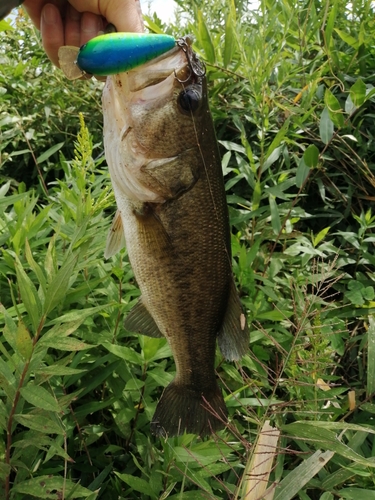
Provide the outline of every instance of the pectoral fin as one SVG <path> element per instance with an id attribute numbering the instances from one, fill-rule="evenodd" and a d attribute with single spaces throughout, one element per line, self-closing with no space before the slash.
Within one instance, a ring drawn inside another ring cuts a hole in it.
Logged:
<path id="1" fill-rule="evenodd" d="M 249 338 L 249 331 L 245 316 L 243 312 L 242 305 L 233 279 L 232 278 L 231 288 L 227 308 L 221 328 L 218 335 L 218 342 L 221 352 L 226 359 L 231 361 L 240 359 L 248 350 Z"/>
<path id="2" fill-rule="evenodd" d="M 196 167 L 196 155 L 197 153 L 195 148 L 191 148 L 181 153 L 177 156 L 165 159 L 160 159 L 152 160 L 142 167 L 143 180 L 147 186 L 166 199 L 172 199 L 191 189 L 199 178 L 199 173 Z"/>
<path id="3" fill-rule="evenodd" d="M 154 320 L 144 305 L 141 297 L 138 302 L 132 309 L 124 321 L 124 325 L 127 330 L 131 332 L 137 333 L 151 337 L 156 338 L 164 337 L 163 336 L 159 329 Z"/>
<path id="4" fill-rule="evenodd" d="M 117 210 L 107 237 L 106 248 L 104 254 L 104 258 L 107 259 L 114 255 L 124 247 L 125 243 L 124 232 L 122 223 L 121 214 L 119 210 Z"/>

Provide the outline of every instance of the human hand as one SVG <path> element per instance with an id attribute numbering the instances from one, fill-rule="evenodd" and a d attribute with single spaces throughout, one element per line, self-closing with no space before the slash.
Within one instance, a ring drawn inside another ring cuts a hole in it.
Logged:
<path id="1" fill-rule="evenodd" d="M 58 67 L 58 48 L 64 45 L 70 45 L 79 47 L 95 36 L 104 28 L 107 23 L 113 23 L 118 31 L 131 32 L 143 32 L 143 20 L 139 0 L 25 0 L 23 4 L 33 23 L 41 31 L 43 46 L 48 56 L 53 63 Z"/>

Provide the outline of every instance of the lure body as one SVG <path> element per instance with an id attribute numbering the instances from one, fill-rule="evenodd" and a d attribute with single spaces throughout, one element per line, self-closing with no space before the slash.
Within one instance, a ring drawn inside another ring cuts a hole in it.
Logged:
<path id="1" fill-rule="evenodd" d="M 92 39 L 80 48 L 76 63 L 80 69 L 87 73 L 102 76 L 110 75 L 128 71 L 153 59 L 172 49 L 175 45 L 175 40 L 172 36 L 163 34 L 119 33 L 111 33 L 109 34 L 101 35 Z"/>

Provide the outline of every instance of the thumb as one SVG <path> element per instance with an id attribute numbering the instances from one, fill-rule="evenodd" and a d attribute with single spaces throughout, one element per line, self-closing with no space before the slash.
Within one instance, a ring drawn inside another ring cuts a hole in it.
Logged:
<path id="1" fill-rule="evenodd" d="M 143 32 L 144 30 L 140 0 L 69 0 L 69 2 L 77 11 L 82 12 L 88 11 L 104 17 L 108 22 L 113 24 L 119 32 Z"/>

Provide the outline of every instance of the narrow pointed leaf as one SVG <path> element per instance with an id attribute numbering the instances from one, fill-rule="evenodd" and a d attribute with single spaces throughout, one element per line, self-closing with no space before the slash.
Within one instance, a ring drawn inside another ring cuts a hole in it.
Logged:
<path id="1" fill-rule="evenodd" d="M 70 280 L 75 266 L 77 261 L 77 255 L 70 255 L 61 267 L 57 272 L 55 276 L 52 280 L 48 287 L 45 304 L 45 313 L 47 314 L 57 306 L 61 302 L 62 302 L 67 292 Z"/>
<path id="2" fill-rule="evenodd" d="M 301 188 L 304 184 L 309 174 L 310 170 L 304 159 L 304 157 L 302 157 L 297 168 L 296 175 L 296 187 Z"/>
<path id="3" fill-rule="evenodd" d="M 303 157 L 305 163 L 308 167 L 313 168 L 317 167 L 318 166 L 319 156 L 319 151 L 317 147 L 313 144 L 311 144 L 305 151 Z"/>
<path id="4" fill-rule="evenodd" d="M 367 333 L 368 339 L 368 352 L 367 373 L 367 392 L 368 396 L 375 394 L 375 321 L 374 316 L 370 315 L 369 318 L 369 324 Z"/>
<path id="5" fill-rule="evenodd" d="M 277 235 L 278 235 L 281 229 L 281 222 L 277 204 L 275 199 L 272 195 L 270 196 L 269 197 L 269 201 L 271 216 L 271 223 L 273 230 L 273 232 Z"/>
<path id="6" fill-rule="evenodd" d="M 350 89 L 350 96 L 351 100 L 357 108 L 358 107 L 360 106 L 365 102 L 366 98 L 366 86 L 363 81 L 359 78 Z"/>
<path id="7" fill-rule="evenodd" d="M 30 317 L 34 332 L 36 332 L 40 323 L 42 315 L 42 306 L 35 286 L 30 279 L 22 267 L 22 265 L 18 258 L 16 258 L 15 264 L 18 283 L 22 300 L 26 310 Z"/>
<path id="8" fill-rule="evenodd" d="M 63 435 L 65 431 L 56 421 L 51 419 L 48 413 L 44 412 L 44 415 L 29 414 L 25 415 L 15 414 L 15 421 L 26 427 L 45 434 L 56 434 Z"/>
<path id="9" fill-rule="evenodd" d="M 49 411 L 53 411 L 57 412 L 60 411 L 60 407 L 54 397 L 45 389 L 43 387 L 34 385 L 31 383 L 24 387 L 20 390 L 22 397 L 29 403 L 38 408 Z"/>
<path id="10" fill-rule="evenodd" d="M 200 42 L 205 52 L 208 62 L 214 63 L 216 59 L 214 46 L 212 42 L 210 34 L 206 24 L 201 10 L 198 10 L 198 29 Z"/>
<path id="11" fill-rule="evenodd" d="M 235 9 L 234 0 L 230 1 L 230 6 L 225 26 L 225 34 L 224 53 L 223 58 L 224 66 L 226 69 L 231 62 L 235 47 Z"/>
<path id="12" fill-rule="evenodd" d="M 306 484 L 321 470 L 334 455 L 334 452 L 329 451 L 323 452 L 318 449 L 312 456 L 305 460 L 297 467 L 286 476 L 276 488 L 273 500 L 290 500 L 295 497 L 305 484 Z"/>
<path id="13" fill-rule="evenodd" d="M 20 321 L 17 328 L 16 339 L 15 343 L 17 352 L 24 358 L 27 360 L 29 360 L 32 354 L 33 346 L 31 337 L 29 332 L 26 327 L 22 321 Z"/>
<path id="14" fill-rule="evenodd" d="M 319 128 L 320 136 L 321 139 L 324 144 L 328 144 L 332 138 L 334 133 L 334 125 L 329 115 L 328 109 L 325 107 L 323 111 L 321 116 Z"/>
<path id="15" fill-rule="evenodd" d="M 57 144 L 56 144 L 51 147 L 46 151 L 39 156 L 36 160 L 37 163 L 40 164 L 45 161 L 56 152 L 62 148 L 65 143 L 66 142 L 62 142 Z"/>
<path id="16" fill-rule="evenodd" d="M 343 110 L 338 100 L 334 94 L 328 89 L 326 89 L 324 98 L 325 104 L 328 110 L 329 115 L 334 124 L 335 125 L 340 128 L 343 127 L 345 122 L 343 114 Z"/>

